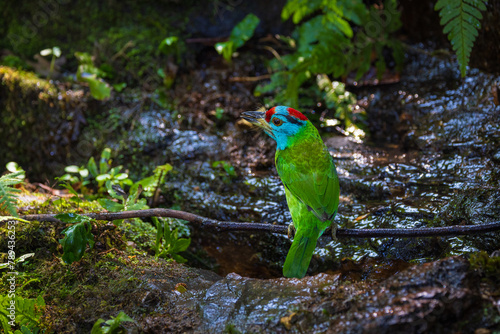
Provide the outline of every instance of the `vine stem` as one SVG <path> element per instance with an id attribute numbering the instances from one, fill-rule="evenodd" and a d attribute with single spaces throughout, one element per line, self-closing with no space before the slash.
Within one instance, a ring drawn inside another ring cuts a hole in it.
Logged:
<path id="1" fill-rule="evenodd" d="M 160 208 L 153 209 L 117 212 L 109 212 L 87 213 L 81 214 L 96 220 L 102 220 L 109 221 L 121 219 L 139 218 L 160 217 L 178 218 L 198 225 L 203 228 L 211 228 L 217 231 L 261 231 L 282 234 L 288 234 L 288 226 L 268 224 L 241 222 L 221 221 L 204 217 L 191 213 L 183 211 Z M 374 229 L 351 229 L 339 228 L 337 231 L 337 238 L 365 238 L 398 237 L 411 238 L 422 237 L 453 236 L 477 234 L 495 231 L 500 231 L 500 222 L 490 223 L 491 224 L 451 226 L 443 227 L 395 229 L 386 228 Z M 30 221 L 45 221 L 59 223 L 65 223 L 55 218 L 56 214 L 35 214 L 21 216 L 21 218 Z M 329 233 L 323 234 L 329 236 Z"/>

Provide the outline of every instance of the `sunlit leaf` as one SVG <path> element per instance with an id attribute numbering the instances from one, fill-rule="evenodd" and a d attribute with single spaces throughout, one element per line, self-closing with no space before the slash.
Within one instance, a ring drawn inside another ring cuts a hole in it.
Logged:
<path id="1" fill-rule="evenodd" d="M 104 208 L 104 209 L 110 212 L 118 212 L 123 211 L 124 207 L 124 205 L 113 201 L 109 199 L 105 198 L 101 198 L 96 201 Z"/>
<path id="2" fill-rule="evenodd" d="M 69 173 L 78 173 L 79 171 L 79 167 L 75 165 L 69 165 L 64 168 L 65 171 Z"/>

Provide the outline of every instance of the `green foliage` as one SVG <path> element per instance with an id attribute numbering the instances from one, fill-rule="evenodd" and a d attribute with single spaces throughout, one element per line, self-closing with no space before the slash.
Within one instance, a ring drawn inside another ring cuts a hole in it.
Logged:
<path id="1" fill-rule="evenodd" d="M 148 209 L 149 207 L 146 202 L 146 199 L 143 198 L 139 199 L 141 186 L 139 182 L 134 184 L 130 189 L 129 196 L 127 196 L 122 189 L 116 186 L 112 186 L 110 180 L 106 184 L 109 195 L 116 200 L 118 200 L 118 202 L 111 200 L 107 198 L 100 198 L 96 201 L 106 210 L 112 212 L 116 212 Z M 117 225 L 121 224 L 123 220 L 116 220 L 112 222 Z"/>
<path id="2" fill-rule="evenodd" d="M 126 332 L 122 325 L 125 322 L 136 322 L 122 311 L 115 317 L 117 318 L 111 317 L 111 319 L 106 321 L 103 319 L 98 319 L 92 328 L 91 334 L 113 334 L 124 333 Z"/>
<path id="3" fill-rule="evenodd" d="M 66 174 L 58 178 L 58 180 L 67 182 L 72 185 L 79 183 L 83 194 L 87 195 L 91 193 L 90 189 L 92 186 L 96 188 L 98 194 L 103 194 L 107 192 L 108 188 L 105 184 L 109 182 L 112 185 L 118 185 L 121 187 L 134 184 L 129 178 L 127 173 L 122 172 L 122 166 L 112 167 L 111 151 L 109 148 L 105 148 L 101 154 L 99 165 L 98 167 L 93 157 L 91 157 L 88 162 L 86 167 L 73 165 L 65 167 Z M 71 191 L 67 186 L 64 187 Z"/>
<path id="4" fill-rule="evenodd" d="M 87 244 L 92 248 L 94 244 L 94 237 L 91 232 L 91 223 L 92 219 L 88 217 L 72 213 L 57 214 L 55 218 L 67 223 L 75 223 L 61 232 L 65 237 L 59 241 L 63 247 L 63 251 L 64 253 L 62 259 L 68 264 L 78 261 L 83 257 Z"/>
<path id="5" fill-rule="evenodd" d="M 341 123 L 336 120 L 340 120 L 344 123 L 345 127 L 344 133 L 353 137 L 356 139 L 361 139 L 365 136 L 365 132 L 359 127 L 366 118 L 366 115 L 363 110 L 355 105 L 357 100 L 354 94 L 346 90 L 345 84 L 338 81 L 331 81 L 327 75 L 317 75 L 317 87 L 322 93 L 322 98 L 325 102 L 325 105 L 328 109 L 336 111 L 333 116 L 336 119 L 326 119 L 324 124 L 321 126 L 333 126 Z"/>
<path id="6" fill-rule="evenodd" d="M 17 258 L 13 261 L 13 262 L 14 267 L 17 263 L 23 262 L 27 259 L 34 256 L 36 254 L 34 253 L 27 253 L 29 254 L 25 254 Z M 0 270 L 9 268 L 9 269 L 13 270 L 14 269 L 10 267 L 11 265 L 11 263 L 8 262 L 0 264 Z M 30 223 L 27 221 L 23 221 L 28 223 Z"/>
<path id="7" fill-rule="evenodd" d="M 0 62 L 0 64 L 6 66 L 18 69 L 20 70 L 25 69 L 25 71 L 29 67 L 26 62 L 19 57 L 15 55 L 5 55 Z"/>
<path id="8" fill-rule="evenodd" d="M 103 100 L 110 97 L 111 88 L 108 83 L 101 78 L 106 77 L 106 72 L 95 66 L 91 56 L 87 53 L 80 52 L 76 52 L 75 55 L 79 63 L 77 74 L 77 79 L 84 82 L 88 83 L 92 97 L 98 100 Z"/>
<path id="9" fill-rule="evenodd" d="M 177 36 L 171 36 L 166 38 L 161 41 L 158 47 L 159 51 L 168 56 L 172 56 L 176 59 L 177 63 L 181 61 L 182 55 L 185 51 L 185 43 Z"/>
<path id="10" fill-rule="evenodd" d="M 224 109 L 219 107 L 216 107 L 215 113 L 216 111 L 215 115 L 218 120 L 221 120 L 224 114 Z"/>
<path id="11" fill-rule="evenodd" d="M 179 238 L 177 227 L 171 230 L 171 226 L 162 219 L 160 219 L 153 217 L 157 230 L 156 240 L 155 247 L 155 251 L 156 257 L 167 258 L 165 257 L 169 256 L 179 263 L 183 263 L 188 261 L 177 253 L 187 250 L 191 242 L 191 238 Z"/>
<path id="12" fill-rule="evenodd" d="M 258 17 L 253 14 L 249 14 L 234 27 L 231 33 L 228 41 L 218 43 L 214 46 L 217 52 L 222 55 L 227 62 L 231 62 L 232 57 L 234 52 L 243 45 L 252 37 L 254 32 L 260 21 Z"/>
<path id="13" fill-rule="evenodd" d="M 160 185 L 164 183 L 166 175 L 173 167 L 169 164 L 160 165 L 156 167 L 152 175 L 134 183 L 129 179 L 127 173 L 121 173 L 122 166 L 111 168 L 111 150 L 107 148 L 102 152 L 99 164 L 95 162 L 94 157 L 90 158 L 86 168 L 72 165 L 65 168 L 67 173 L 58 179 L 64 181 L 61 185 L 73 195 L 69 200 L 78 203 L 82 203 L 80 195 L 72 185 L 80 185 L 80 191 L 88 198 L 95 199 L 102 208 L 110 212 L 117 212 L 148 209 L 147 198 L 157 196 Z M 93 242 L 93 237 L 90 231 L 90 218 L 74 214 L 63 214 L 56 217 L 61 220 L 68 223 L 76 223 L 63 231 L 66 237 L 60 240 L 64 252 L 63 259 L 67 264 L 81 259 L 88 243 L 92 248 Z M 170 235 L 164 248 L 156 247 L 165 251 L 164 254 L 175 254 L 184 241 L 177 242 L 177 229 L 174 234 Z M 97 182 L 97 194 L 92 194 L 88 187 Z M 119 225 L 124 221 L 122 219 L 113 221 L 115 225 Z M 128 193 L 121 188 L 129 185 Z M 141 194 L 146 198 L 140 198 Z M 178 260 L 182 259 L 179 255 Z"/>
<path id="14" fill-rule="evenodd" d="M 466 76 L 466 68 L 469 62 L 471 51 L 481 25 L 480 21 L 482 17 L 481 11 L 486 10 L 486 6 L 487 0 L 438 0 L 435 6 L 435 10 L 439 10 L 439 14 L 441 18 L 440 23 L 444 28 L 443 31 L 448 37 L 452 45 L 453 49 L 456 53 L 462 77 Z"/>
<path id="15" fill-rule="evenodd" d="M 283 104 L 293 106 L 299 105 L 299 88 L 309 83 L 318 75 L 328 75 L 336 78 L 345 77 L 351 73 L 356 73 L 356 81 L 372 67 L 372 58 L 376 57 L 374 63 L 379 76 L 385 72 L 386 66 L 383 54 L 383 49 L 392 49 L 392 55 L 398 66 L 402 65 L 403 57 L 402 46 L 393 36 L 394 32 L 398 30 L 401 25 L 400 14 L 397 10 L 396 0 L 385 0 L 383 7 L 367 6 L 360 0 L 340 0 L 336 1 L 320 0 L 311 1 L 297 0 L 289 0 L 283 9 L 282 14 L 283 19 L 292 18 L 293 22 L 298 25 L 290 38 L 280 38 L 290 47 L 295 50 L 291 53 L 272 60 L 269 65 L 273 71 L 270 83 L 257 86 L 254 94 L 259 95 L 265 93 L 276 92 L 275 104 Z M 352 27 L 356 27 L 355 34 Z"/>
<path id="16" fill-rule="evenodd" d="M 482 276 L 488 279 L 495 281 L 500 282 L 500 256 L 492 256 L 490 257 L 486 251 L 481 251 L 471 255 L 470 260 L 469 260 L 472 268 L 478 270 Z"/>
<path id="17" fill-rule="evenodd" d="M 49 74 L 47 79 L 51 79 L 50 78 L 54 70 L 55 62 L 56 58 L 59 58 L 61 55 L 61 51 L 59 47 L 54 47 L 52 48 L 45 49 L 41 51 L 40 50 L 40 55 L 43 56 L 45 56 L 52 55 L 51 60 L 49 71 Z"/>
<path id="18" fill-rule="evenodd" d="M 12 162 L 7 164 L 7 169 L 14 172 L 1 176 L 0 179 L 0 211 L 7 212 L 9 215 L 17 217 L 17 195 L 22 191 L 13 187 L 18 184 L 22 184 L 25 177 L 25 172 L 14 163 Z"/>
<path id="19" fill-rule="evenodd" d="M 223 174 L 220 176 L 228 178 L 227 177 L 229 176 L 229 178 L 233 178 L 237 176 L 234 167 L 229 163 L 231 162 L 223 161 L 216 161 L 212 163 L 212 167 L 214 168 L 218 168 L 222 167 L 225 173 L 225 175 Z"/>
<path id="20" fill-rule="evenodd" d="M 9 318 L 10 312 L 8 308 L 11 307 L 11 301 L 14 300 L 15 310 L 15 324 L 20 327 L 21 330 L 16 330 L 15 334 L 39 333 L 40 331 L 38 326 L 45 307 L 45 302 L 42 296 L 40 295 L 35 299 L 23 298 L 16 295 L 0 295 L 0 321 L 4 333 L 12 333 L 11 327 L 9 323 L 12 319 Z"/>
<path id="21" fill-rule="evenodd" d="M 157 166 L 154 171 L 152 176 L 143 179 L 137 182 L 137 186 L 138 185 L 142 186 L 144 195 L 147 197 L 152 197 L 160 185 L 164 183 L 165 181 L 166 174 L 174 168 L 170 164 L 166 164 Z"/>

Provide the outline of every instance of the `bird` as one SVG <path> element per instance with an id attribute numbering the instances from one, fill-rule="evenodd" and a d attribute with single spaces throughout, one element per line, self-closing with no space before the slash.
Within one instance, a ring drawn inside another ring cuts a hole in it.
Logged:
<path id="1" fill-rule="evenodd" d="M 284 186 L 287 203 L 292 217 L 292 222 L 288 228 L 288 235 L 293 241 L 286 258 L 283 268 L 283 276 L 290 278 L 303 278 L 306 274 L 318 239 L 328 227 L 332 226 L 332 236 L 336 239 L 337 225 L 334 221 L 338 209 L 340 192 L 339 181 L 333 158 L 320 136 L 318 131 L 304 114 L 290 107 L 284 106 L 276 106 L 266 111 L 247 111 L 240 114 L 244 119 L 260 128 L 276 142 L 275 164 L 277 172 Z"/>

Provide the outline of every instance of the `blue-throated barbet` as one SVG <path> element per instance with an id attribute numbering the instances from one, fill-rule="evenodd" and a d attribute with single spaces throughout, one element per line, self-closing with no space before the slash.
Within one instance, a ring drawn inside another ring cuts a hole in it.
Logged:
<path id="1" fill-rule="evenodd" d="M 276 168 L 279 176 L 284 185 L 286 198 L 293 222 L 289 227 L 289 231 L 295 227 L 296 232 L 292 244 L 285 261 L 282 274 L 286 277 L 304 278 L 309 265 L 318 239 L 328 227 L 332 226 L 334 237 L 338 226 L 333 221 L 336 214 L 339 202 L 339 183 L 335 165 L 333 159 L 315 127 L 303 114 L 296 110 L 285 106 L 276 106 L 265 112 L 251 111 L 242 113 L 243 118 L 263 129 L 277 144 L 275 159 Z"/>

